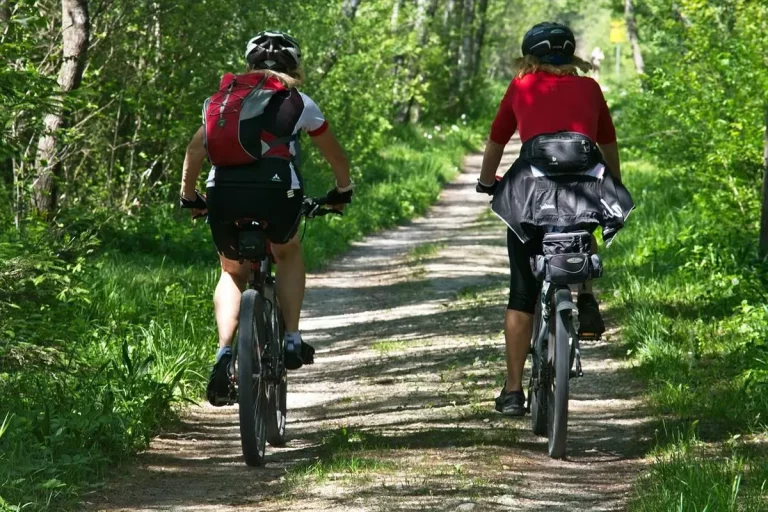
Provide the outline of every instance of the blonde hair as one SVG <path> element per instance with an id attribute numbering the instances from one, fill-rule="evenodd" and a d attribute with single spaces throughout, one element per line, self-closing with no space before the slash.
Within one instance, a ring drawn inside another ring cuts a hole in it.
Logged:
<path id="1" fill-rule="evenodd" d="M 256 73 L 262 73 L 268 76 L 271 76 L 277 79 L 288 89 L 299 88 L 304 82 L 304 73 L 301 67 L 295 69 L 290 72 L 280 72 L 268 69 L 255 69 L 250 66 L 248 66 L 246 71 Z"/>
<path id="2" fill-rule="evenodd" d="M 592 65 L 580 58 L 574 55 L 570 63 L 561 65 L 555 65 L 541 62 L 540 59 L 532 55 L 526 55 L 517 59 L 515 63 L 516 69 L 516 78 L 521 78 L 526 75 L 537 72 L 544 72 L 560 76 L 570 75 L 579 76 L 579 71 L 585 73 L 592 69 Z"/>

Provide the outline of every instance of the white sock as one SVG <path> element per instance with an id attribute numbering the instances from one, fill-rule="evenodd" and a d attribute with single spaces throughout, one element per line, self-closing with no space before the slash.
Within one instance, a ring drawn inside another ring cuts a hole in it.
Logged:
<path id="1" fill-rule="evenodd" d="M 220 347 L 217 353 L 216 360 L 216 362 L 218 362 L 224 354 L 228 353 L 231 355 L 232 351 L 231 346 L 222 346 L 224 347 Z"/>
<path id="2" fill-rule="evenodd" d="M 285 332 L 285 338 L 286 348 L 291 351 L 298 351 L 301 346 L 301 338 L 300 331 L 296 331 L 294 332 Z"/>

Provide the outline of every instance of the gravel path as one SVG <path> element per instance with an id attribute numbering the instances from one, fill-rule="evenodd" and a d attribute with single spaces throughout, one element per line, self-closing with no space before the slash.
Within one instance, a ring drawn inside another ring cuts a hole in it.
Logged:
<path id="1" fill-rule="evenodd" d="M 467 156 L 464 172 L 446 187 L 439 202 L 424 217 L 398 228 L 366 238 L 322 273 L 311 275 L 302 326 L 305 338 L 317 347 L 316 364 L 294 373 L 289 380 L 288 444 L 281 449 L 268 448 L 269 460 L 265 468 L 247 468 L 241 459 L 236 408 L 194 407 L 185 412 L 180 431 L 159 436 L 135 462 L 83 506 L 92 511 L 203 511 L 300 510 L 304 511 L 485 510 L 623 510 L 634 479 L 643 466 L 642 456 L 648 449 L 648 423 L 638 389 L 612 343 L 617 330 L 610 330 L 604 341 L 583 346 L 584 378 L 572 383 L 568 460 L 555 462 L 546 456 L 546 440 L 531 435 L 529 417 L 509 421 L 492 412 L 493 400 L 503 380 L 503 320 L 508 275 L 504 226 L 488 213 L 487 200 L 473 191 L 482 156 Z M 510 144 L 504 163 L 510 165 L 519 147 Z"/>

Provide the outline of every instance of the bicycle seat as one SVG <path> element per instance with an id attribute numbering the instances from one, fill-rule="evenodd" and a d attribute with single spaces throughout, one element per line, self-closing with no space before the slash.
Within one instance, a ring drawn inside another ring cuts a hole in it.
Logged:
<path id="1" fill-rule="evenodd" d="M 263 230 L 267 228 L 268 224 L 264 221 L 258 221 L 254 219 L 246 218 L 238 219 L 234 221 L 236 227 L 241 230 Z"/>
<path id="2" fill-rule="evenodd" d="M 269 243 L 266 236 L 265 230 L 267 226 L 266 222 L 249 219 L 237 219 L 235 224 L 239 231 L 238 238 L 238 248 L 240 260 L 260 261 L 267 256 L 269 249 Z"/>

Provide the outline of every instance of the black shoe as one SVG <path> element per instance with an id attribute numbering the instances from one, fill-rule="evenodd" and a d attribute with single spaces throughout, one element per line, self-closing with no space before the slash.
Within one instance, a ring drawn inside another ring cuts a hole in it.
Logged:
<path id="1" fill-rule="evenodd" d="M 588 293 L 583 293 L 578 297 L 577 306 L 579 314 L 579 337 L 583 339 L 599 339 L 605 330 L 604 323 L 599 311 L 598 303 L 592 294 Z"/>
<path id="2" fill-rule="evenodd" d="M 289 370 L 296 370 L 300 368 L 305 364 L 314 364 L 314 357 L 315 349 L 309 344 L 302 340 L 299 351 L 295 350 L 295 345 L 290 346 L 286 342 L 285 349 L 285 361 L 284 359 L 285 368 Z"/>
<path id="3" fill-rule="evenodd" d="M 495 410 L 506 416 L 523 416 L 527 411 L 524 392 L 520 391 L 506 392 L 506 386 L 502 388 L 499 396 L 495 400 Z"/>
<path id="4" fill-rule="evenodd" d="M 232 352 L 225 352 L 217 361 L 213 366 L 207 387 L 207 398 L 210 404 L 217 407 L 227 405 L 231 405 L 237 401 L 232 395 L 230 384 L 229 368 L 232 358 Z"/>

